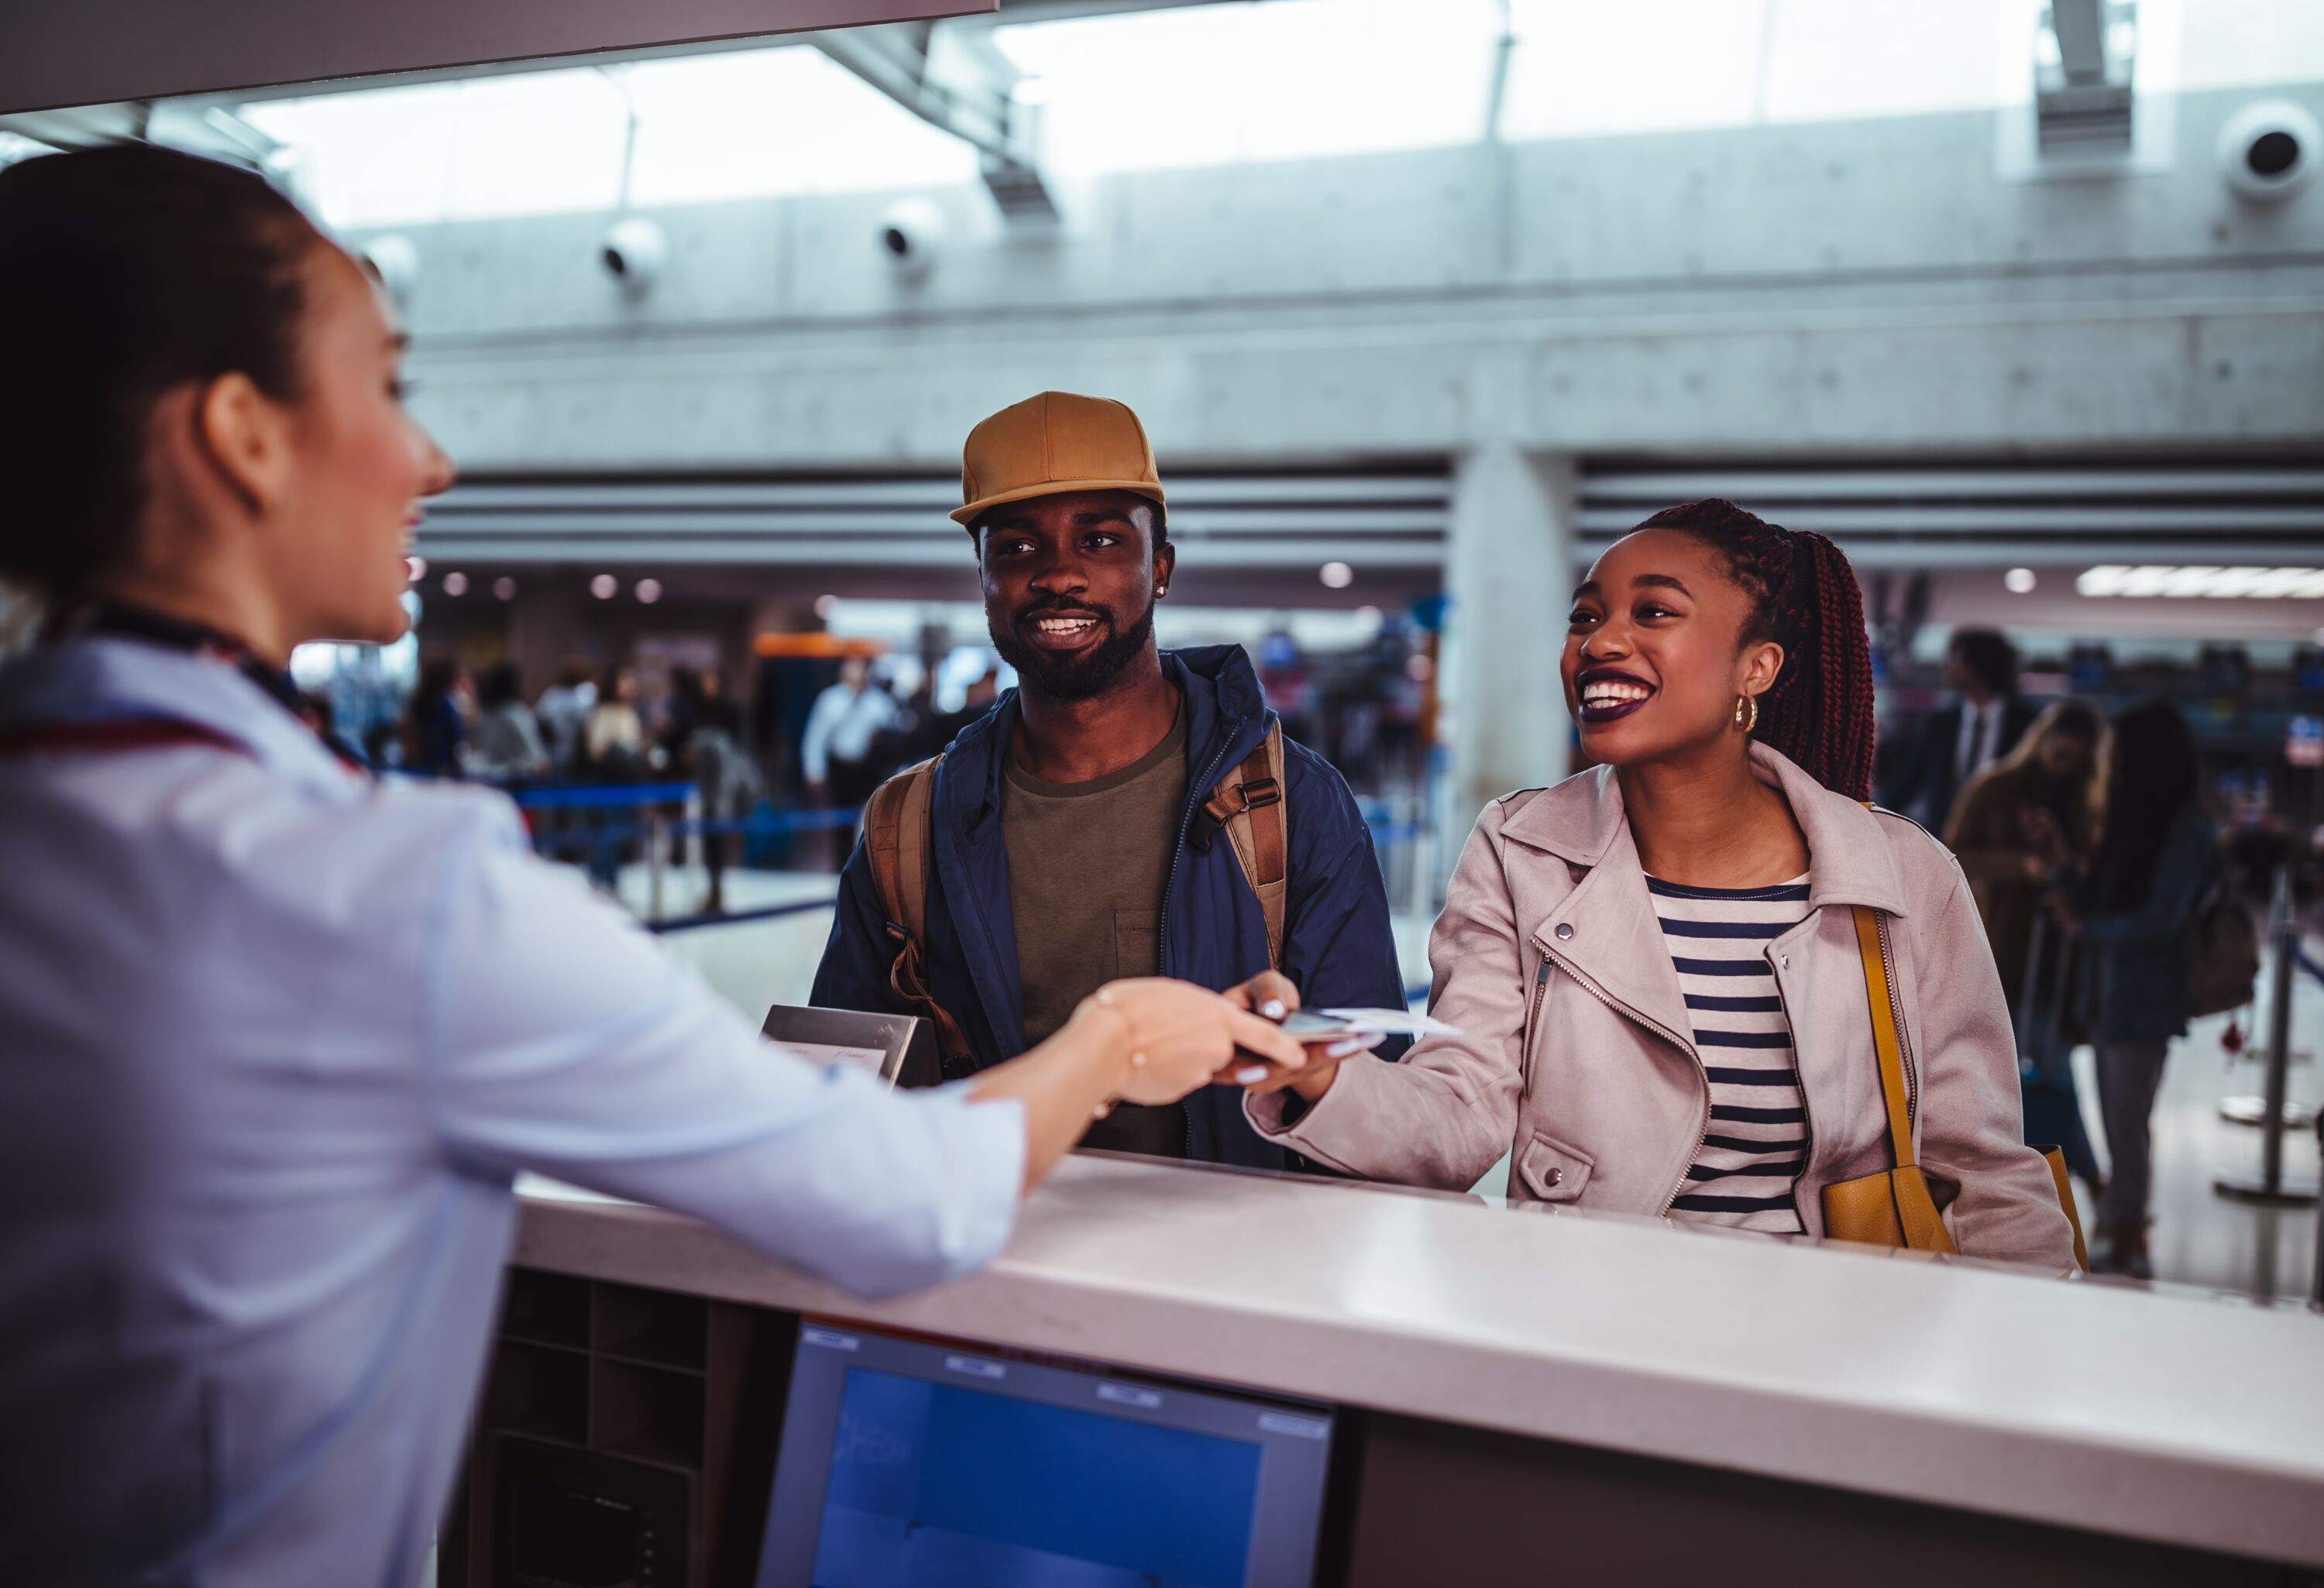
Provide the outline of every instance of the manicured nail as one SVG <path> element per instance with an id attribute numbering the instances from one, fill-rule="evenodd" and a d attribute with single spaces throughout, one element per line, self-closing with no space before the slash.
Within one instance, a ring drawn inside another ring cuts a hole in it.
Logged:
<path id="1" fill-rule="evenodd" d="M 1326 1057 L 1336 1059 L 1345 1058 L 1363 1050 L 1366 1043 L 1358 1039 L 1347 1039 L 1331 1045 L 1326 1051 Z"/>
<path id="2" fill-rule="evenodd" d="M 1268 1067 L 1263 1065 L 1254 1065 L 1235 1071 L 1234 1079 L 1240 1084 L 1250 1085 L 1265 1079 L 1268 1074 Z"/>
<path id="3" fill-rule="evenodd" d="M 1280 1000 L 1271 999 L 1261 1005 L 1259 1012 L 1265 1018 L 1273 1020 L 1281 1020 L 1286 1014 L 1286 1006 Z"/>

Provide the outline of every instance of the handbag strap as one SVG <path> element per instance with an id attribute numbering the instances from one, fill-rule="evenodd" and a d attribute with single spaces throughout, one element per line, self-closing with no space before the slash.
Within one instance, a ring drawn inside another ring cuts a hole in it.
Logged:
<path id="1" fill-rule="evenodd" d="M 1916 1162 L 1894 994 L 1881 938 L 1879 911 L 1861 905 L 1852 908 L 1870 1008 L 1875 1041 L 1895 1168 L 1914 1168 Z"/>

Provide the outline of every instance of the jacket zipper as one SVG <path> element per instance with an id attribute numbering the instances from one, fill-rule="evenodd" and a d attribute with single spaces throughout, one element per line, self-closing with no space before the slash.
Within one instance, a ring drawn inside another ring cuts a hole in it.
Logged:
<path id="1" fill-rule="evenodd" d="M 1876 924 L 1893 1021 L 1895 1026 L 1907 1093 L 1908 1127 L 1917 1114 L 1917 1076 L 1909 1033 L 1904 1020 L 1897 988 L 1887 914 L 1882 911 L 1876 913 Z"/>
<path id="2" fill-rule="evenodd" d="M 1241 718 L 1223 735 L 1208 768 L 1191 783 L 1166 883 L 1157 930 L 1157 949 L 1162 956 L 1168 955 L 1168 922 L 1177 872 L 1188 841 L 1192 821 L 1200 799 L 1205 798 L 1228 749 L 1249 719 Z M 1181 1103 L 1184 1156 L 1192 1160 L 1194 1148 L 1192 1108 Z"/>
<path id="3" fill-rule="evenodd" d="M 1538 968 L 1535 992 L 1524 1030 L 1524 1048 L 1520 1055 L 1521 1073 L 1520 1102 L 1529 1098 L 1531 1088 L 1531 1054 L 1539 1029 L 1539 1022 L 1553 967 L 1553 961 L 1545 954 Z"/>
<path id="4" fill-rule="evenodd" d="M 1803 1068 L 1800 1063 L 1796 1035 L 1798 1028 L 1790 1013 L 1781 978 L 1778 974 L 1775 979 L 1786 1027 L 1793 1036 L 1794 1066 L 1802 1104 L 1803 1122 L 1805 1137 L 1801 1158 L 1801 1171 L 1793 1186 L 1794 1214 L 1800 1219 L 1803 1231 L 1808 1228 L 1805 1216 L 1800 1206 L 1800 1187 L 1805 1184 L 1815 1149 L 1816 1134 Z M 1772 944 L 1768 952 L 1772 957 L 1775 951 Z"/>
<path id="5" fill-rule="evenodd" d="M 1611 1010 L 1665 1038 L 1685 1052 L 1696 1066 L 1698 1076 L 1702 1082 L 1702 1106 L 1697 1142 L 1682 1167 L 1680 1176 L 1659 1212 L 1665 1217 L 1686 1185 L 1687 1172 L 1700 1154 L 1710 1130 L 1710 1088 L 1701 1058 L 1690 1039 L 1683 1038 L 1665 1026 L 1619 1002 L 1562 956 L 1545 949 L 1545 965 L 1551 960 L 1593 997 Z M 1540 992 L 1545 989 L 1545 977 L 1537 990 L 1536 1010 Z"/>

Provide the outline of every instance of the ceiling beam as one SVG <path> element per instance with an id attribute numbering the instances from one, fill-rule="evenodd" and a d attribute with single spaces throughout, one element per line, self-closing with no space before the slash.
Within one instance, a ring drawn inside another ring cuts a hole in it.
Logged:
<path id="1" fill-rule="evenodd" d="M 12 133 L 53 149 L 64 150 L 124 142 L 150 142 L 273 174 L 275 160 L 284 146 L 225 106 L 196 101 L 134 102 L 0 115 L 0 132 Z"/>
<path id="2" fill-rule="evenodd" d="M 1014 96 L 1019 72 L 982 27 L 957 28 L 948 23 L 910 23 L 816 33 L 809 41 L 825 56 L 921 120 L 965 142 L 980 152 L 982 177 L 1005 218 L 1055 221 L 1058 209 L 1038 167 L 1038 110 Z"/>

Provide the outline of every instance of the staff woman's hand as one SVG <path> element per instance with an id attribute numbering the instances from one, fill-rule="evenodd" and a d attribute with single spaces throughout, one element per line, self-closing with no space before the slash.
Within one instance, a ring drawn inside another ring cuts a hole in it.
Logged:
<path id="1" fill-rule="evenodd" d="M 1124 1021 L 1129 1066 L 1118 1094 L 1123 1101 L 1144 1104 L 1169 1104 L 1213 1080 L 1240 1079 L 1253 1069 L 1296 1071 L 1309 1061 L 1304 1048 L 1273 1024 L 1229 997 L 1163 977 L 1111 982 L 1084 1002 L 1074 1020 Z"/>

